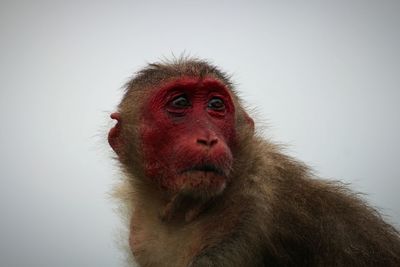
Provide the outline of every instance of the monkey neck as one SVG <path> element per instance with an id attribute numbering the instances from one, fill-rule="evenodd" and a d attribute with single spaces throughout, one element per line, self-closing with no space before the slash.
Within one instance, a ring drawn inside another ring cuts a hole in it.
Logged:
<path id="1" fill-rule="evenodd" d="M 204 200 L 206 199 L 197 198 L 179 193 L 177 193 L 167 200 L 165 206 L 161 208 L 160 215 L 161 220 L 165 222 L 169 222 L 173 221 L 178 223 L 179 221 L 188 223 L 194 220 L 204 211 L 211 201 L 210 199 Z"/>
<path id="2" fill-rule="evenodd" d="M 161 221 L 167 223 L 171 222 L 176 223 L 188 223 L 193 221 L 212 203 L 214 198 L 204 198 L 196 197 L 178 192 L 175 193 L 167 192 L 164 189 L 158 188 L 151 182 L 147 179 L 131 179 L 131 186 L 134 206 L 138 208 L 145 205 L 152 216 L 159 216 Z"/>

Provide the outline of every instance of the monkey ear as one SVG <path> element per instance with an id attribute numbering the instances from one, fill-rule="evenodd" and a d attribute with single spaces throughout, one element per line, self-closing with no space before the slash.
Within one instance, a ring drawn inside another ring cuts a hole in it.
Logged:
<path id="1" fill-rule="evenodd" d="M 120 135 L 121 131 L 121 114 L 117 112 L 110 114 L 111 119 L 113 119 L 117 120 L 117 122 L 115 126 L 111 128 L 108 134 L 108 141 L 113 150 L 115 151 L 117 155 L 119 155 L 121 151 L 120 152 L 122 142 L 121 139 Z"/>
<path id="2" fill-rule="evenodd" d="M 245 112 L 245 119 L 252 131 L 254 132 L 255 128 L 255 124 L 253 119 Z"/>
<path id="3" fill-rule="evenodd" d="M 253 119 L 243 110 L 244 119 L 246 123 L 249 127 L 252 133 L 253 132 L 255 131 L 255 124 Z"/>

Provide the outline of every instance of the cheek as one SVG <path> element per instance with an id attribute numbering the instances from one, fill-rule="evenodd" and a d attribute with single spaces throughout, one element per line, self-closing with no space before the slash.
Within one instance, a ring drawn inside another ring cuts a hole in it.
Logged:
<path id="1" fill-rule="evenodd" d="M 170 122 L 169 118 L 164 114 L 160 112 L 150 112 L 158 109 L 154 107 L 150 107 L 149 110 L 144 110 L 139 129 L 140 129 L 139 134 L 141 140 L 142 146 L 145 150 L 154 149 L 152 150 L 158 151 L 163 148 L 171 137 L 169 135 L 174 131 L 173 126 Z"/>
<path id="2" fill-rule="evenodd" d="M 147 176 L 158 176 L 162 169 L 166 169 L 167 163 L 170 159 L 169 153 L 171 138 L 166 134 L 167 130 L 163 130 L 150 124 L 146 123 L 142 123 L 141 129 L 139 134 L 141 142 L 141 148 L 142 158 L 145 174 Z"/>
<path id="3" fill-rule="evenodd" d="M 154 181 L 163 187 L 171 187 L 166 185 L 167 184 L 173 182 L 173 177 L 176 176 L 180 169 L 180 162 L 182 162 L 182 158 L 193 159 L 193 157 L 188 155 L 184 148 L 185 140 L 185 135 L 181 134 L 185 131 L 180 126 L 172 124 L 168 119 L 159 115 L 151 118 L 146 118 L 142 120 L 139 134 L 141 146 L 140 149 L 141 151 L 144 176 Z"/>
<path id="4" fill-rule="evenodd" d="M 236 143 L 236 133 L 234 119 L 234 118 L 230 116 L 226 118 L 227 119 L 217 121 L 215 124 L 217 127 L 221 137 L 223 140 L 228 146 L 230 148 L 234 147 Z"/>

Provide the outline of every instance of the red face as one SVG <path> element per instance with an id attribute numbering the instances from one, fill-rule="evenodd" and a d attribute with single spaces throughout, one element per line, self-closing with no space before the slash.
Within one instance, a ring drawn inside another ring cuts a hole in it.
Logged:
<path id="1" fill-rule="evenodd" d="M 228 180 L 233 161 L 231 150 L 235 140 L 235 109 L 230 93 L 222 83 L 212 78 L 208 78 L 201 80 L 193 78 L 181 78 L 154 90 L 147 103 L 144 104 L 141 117 L 140 130 L 145 175 L 165 189 L 172 192 L 181 192 L 191 194 L 219 194 L 224 188 Z"/>

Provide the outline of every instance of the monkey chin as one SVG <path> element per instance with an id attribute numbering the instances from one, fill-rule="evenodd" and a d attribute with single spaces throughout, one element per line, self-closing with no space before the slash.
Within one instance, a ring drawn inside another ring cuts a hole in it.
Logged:
<path id="1" fill-rule="evenodd" d="M 219 195 L 224 191 L 228 182 L 228 176 L 219 171 L 202 170 L 192 169 L 194 170 L 189 170 L 181 174 L 179 178 L 182 182 L 181 193 L 195 197 L 206 199 Z"/>

